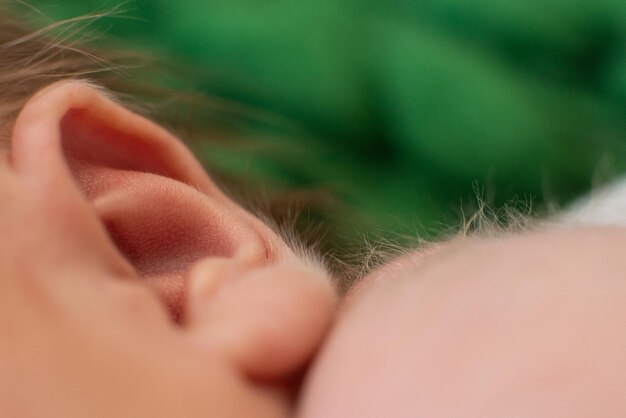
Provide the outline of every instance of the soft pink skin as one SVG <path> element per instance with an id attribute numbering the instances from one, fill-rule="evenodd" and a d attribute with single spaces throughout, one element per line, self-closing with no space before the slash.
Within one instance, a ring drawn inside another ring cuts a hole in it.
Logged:
<path id="1" fill-rule="evenodd" d="M 292 399 L 286 390 L 315 353 L 333 316 L 335 301 L 334 291 L 321 270 L 298 259 L 275 234 L 219 191 L 187 149 L 166 131 L 117 105 L 83 83 L 67 82 L 50 86 L 30 100 L 16 121 L 10 149 L 0 155 L 0 416 L 31 417 L 285 417 L 293 414 Z M 466 239 L 443 245 L 432 254 L 414 253 L 373 273 L 348 299 L 310 374 L 296 415 L 306 418 L 429 417 L 626 417 L 626 339 L 626 229 L 615 228 L 541 232 L 494 240 Z"/>
<path id="2" fill-rule="evenodd" d="M 579 230 L 560 230 L 492 240 L 471 239 L 456 241 L 419 263 L 408 259 L 404 269 L 394 269 L 387 280 L 379 276 L 371 286 L 363 285 L 344 310 L 308 377 L 298 414 L 298 418 L 389 417 L 621 417 L 626 416 L 626 246 L 626 229 L 616 227 Z"/>
<path id="3" fill-rule="evenodd" d="M 65 82 L 48 87 L 29 101 L 16 121 L 9 150 L 0 150 L 0 393 L 0 417 L 289 417 L 293 401 L 287 390 L 317 349 L 331 320 L 335 302 L 334 290 L 322 270 L 299 260 L 269 228 L 239 207 L 218 190 L 189 151 L 180 142 L 158 126 L 130 112 L 83 83 Z"/>

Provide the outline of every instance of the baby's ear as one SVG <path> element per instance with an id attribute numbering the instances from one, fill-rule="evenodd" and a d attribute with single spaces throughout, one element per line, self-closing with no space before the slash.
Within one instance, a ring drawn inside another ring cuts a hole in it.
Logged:
<path id="1" fill-rule="evenodd" d="M 236 258 L 246 265 L 263 263 L 272 257 L 272 251 L 280 247 L 274 234 L 263 224 L 229 199 L 217 188 L 191 153 L 180 141 L 158 125 L 128 110 L 97 89 L 84 82 L 64 81 L 47 87 L 29 100 L 17 118 L 13 131 L 10 157 L 13 168 L 41 198 L 42 210 L 54 212 L 55 219 L 66 219 L 58 234 L 82 236 L 83 241 L 112 242 L 119 253 L 133 265 L 136 271 L 158 290 L 176 314 L 181 312 L 185 286 L 183 280 L 184 272 L 193 262 L 206 257 Z"/>
<path id="2" fill-rule="evenodd" d="M 233 260 L 223 259 L 206 259 L 196 264 L 189 272 L 190 289 L 186 327 L 193 339 L 202 347 L 209 352 L 223 356 L 246 377 L 263 381 L 275 381 L 292 376 L 303 368 L 318 349 L 332 320 L 336 301 L 335 291 L 328 276 L 321 268 L 295 261 L 278 263 L 260 268 L 249 269 Z"/>

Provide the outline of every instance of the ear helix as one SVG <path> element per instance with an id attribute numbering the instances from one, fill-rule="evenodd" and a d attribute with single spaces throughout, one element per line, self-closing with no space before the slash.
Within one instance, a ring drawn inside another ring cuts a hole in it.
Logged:
<path id="1" fill-rule="evenodd" d="M 63 155 L 61 144 L 61 132 L 58 122 L 66 110 L 63 104 L 65 96 L 53 86 L 46 91 L 39 93 L 28 102 L 18 116 L 13 128 L 10 155 L 10 165 L 22 181 L 26 192 L 30 195 L 37 210 L 47 222 L 40 233 L 63 239 L 65 251 L 63 255 L 58 254 L 55 247 L 50 247 L 40 253 L 39 257 L 51 257 L 58 264 L 62 261 L 62 257 L 70 257 L 70 265 L 85 263 L 94 266 L 105 266 L 110 273 L 123 277 L 134 277 L 133 269 L 114 247 L 100 221 L 93 213 L 93 208 L 86 202 L 72 177 Z"/>
<path id="2" fill-rule="evenodd" d="M 184 272 L 193 262 L 209 256 L 237 258 L 248 264 L 261 265 L 270 261 L 271 248 L 285 248 L 268 228 L 227 198 L 213 183 L 190 151 L 176 138 L 154 123 L 124 108 L 84 82 L 66 81 L 47 87 L 28 101 L 15 123 L 11 160 L 15 170 L 31 181 L 49 201 L 66 214 L 70 214 L 65 233 L 82 233 L 85 224 L 98 231 L 100 237 L 117 257 L 131 261 L 137 271 L 163 298 L 176 317 L 181 313 L 185 290 Z M 58 198 L 60 186 L 65 193 L 63 199 Z"/>

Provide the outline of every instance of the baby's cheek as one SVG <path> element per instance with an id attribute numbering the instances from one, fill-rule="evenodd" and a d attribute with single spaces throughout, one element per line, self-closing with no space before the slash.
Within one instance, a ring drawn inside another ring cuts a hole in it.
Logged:
<path id="1" fill-rule="evenodd" d="M 306 418 L 358 417 L 475 416 L 488 417 L 511 416 L 626 416 L 626 403 L 618 392 L 626 386 L 626 304 L 626 285 L 622 253 L 626 237 L 623 230 L 588 230 L 584 231 L 554 231 L 493 240 L 472 240 L 421 265 L 377 283 L 358 294 L 343 313 L 327 341 L 305 384 L 299 416 Z"/>
<path id="2" fill-rule="evenodd" d="M 357 291 L 343 308 L 337 324 L 331 332 L 305 383 L 298 417 L 306 418 L 357 417 L 361 418 L 386 416 L 395 417 L 407 417 L 407 411 L 416 411 L 416 406 L 424 402 L 418 398 L 427 392 L 422 387 L 429 379 L 419 363 L 421 340 L 419 318 L 414 309 L 421 302 L 417 299 L 422 292 L 415 293 L 410 282 L 400 274 L 387 278 L 380 276 Z M 408 265 L 415 266 L 411 260 Z"/>

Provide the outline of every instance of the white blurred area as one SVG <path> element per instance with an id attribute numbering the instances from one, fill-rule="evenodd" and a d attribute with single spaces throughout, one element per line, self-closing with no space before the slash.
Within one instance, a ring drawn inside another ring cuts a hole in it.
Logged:
<path id="1" fill-rule="evenodd" d="M 558 222 L 562 224 L 574 226 L 626 226 L 626 176 L 623 176 L 581 198 L 576 201 L 560 215 L 557 218 Z"/>

